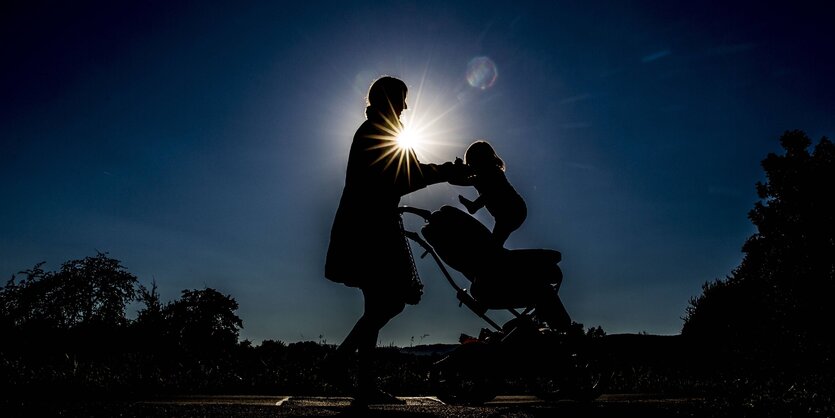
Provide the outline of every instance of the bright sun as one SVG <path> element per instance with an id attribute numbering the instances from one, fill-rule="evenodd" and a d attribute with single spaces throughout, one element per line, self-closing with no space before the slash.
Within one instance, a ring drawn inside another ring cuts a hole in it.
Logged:
<path id="1" fill-rule="evenodd" d="M 397 138 L 398 147 L 405 149 L 414 149 L 418 147 L 420 140 L 417 130 L 414 128 L 406 126 L 403 130 L 398 133 Z"/>
<path id="2" fill-rule="evenodd" d="M 452 139 L 457 136 L 455 130 L 445 125 L 444 121 L 449 119 L 450 114 L 455 110 L 457 101 L 447 98 L 440 94 L 433 94 L 427 91 L 422 80 L 420 86 L 413 90 L 407 113 L 403 114 L 400 121 L 393 121 L 385 120 L 376 127 L 382 131 L 376 139 L 384 140 L 386 149 L 382 158 L 386 159 L 385 163 L 386 167 L 394 166 L 398 175 L 410 176 L 409 170 L 412 166 L 410 159 L 417 158 L 431 162 L 451 159 L 449 155 L 445 155 L 445 148 L 454 147 L 463 149 L 464 145 Z M 427 97 L 432 98 L 435 103 L 425 103 Z M 452 106 L 445 105 L 450 102 L 454 102 Z M 459 150 L 455 155 L 461 155 Z"/>

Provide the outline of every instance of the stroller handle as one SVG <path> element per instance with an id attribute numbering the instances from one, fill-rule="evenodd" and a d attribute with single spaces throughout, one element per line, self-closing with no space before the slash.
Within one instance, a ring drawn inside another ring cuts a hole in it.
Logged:
<path id="1" fill-rule="evenodd" d="M 407 206 L 399 206 L 398 210 L 400 214 L 407 213 L 411 213 L 419 216 L 426 221 L 428 221 L 431 215 L 431 211 L 424 209 Z"/>

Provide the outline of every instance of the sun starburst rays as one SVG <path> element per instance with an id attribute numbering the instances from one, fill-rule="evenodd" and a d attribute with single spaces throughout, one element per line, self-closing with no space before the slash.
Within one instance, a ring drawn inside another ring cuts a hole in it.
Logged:
<path id="1" fill-rule="evenodd" d="M 457 100 L 443 100 L 442 95 L 430 95 L 423 78 L 412 95 L 414 99 L 405 110 L 402 121 L 387 115 L 374 125 L 381 134 L 371 137 L 379 141 L 374 149 L 382 149 L 375 163 L 383 163 L 386 170 L 394 169 L 397 178 L 404 175 L 410 180 L 414 170 L 420 170 L 420 166 L 414 162 L 425 158 L 429 161 L 434 162 L 441 159 L 452 160 L 443 149 L 459 145 L 455 139 L 455 129 L 449 129 L 445 122 L 460 104 Z M 427 103 L 427 97 L 433 98 L 434 103 L 453 103 L 448 106 Z M 391 105 L 391 115 L 397 114 Z"/>
<path id="2" fill-rule="evenodd" d="M 415 165 L 413 160 L 416 160 L 415 151 L 411 146 L 407 146 L 399 140 L 400 135 L 404 132 L 404 128 L 399 120 L 391 120 L 388 118 L 383 118 L 383 123 L 375 123 L 376 128 L 383 133 L 379 135 L 373 135 L 369 138 L 380 140 L 379 144 L 371 148 L 376 149 L 382 149 L 380 155 L 374 162 L 374 164 L 384 162 L 384 170 L 390 170 L 393 164 L 395 167 L 395 178 L 405 175 L 408 181 L 411 181 L 412 170 L 413 166 L 419 170 L 419 166 Z"/>

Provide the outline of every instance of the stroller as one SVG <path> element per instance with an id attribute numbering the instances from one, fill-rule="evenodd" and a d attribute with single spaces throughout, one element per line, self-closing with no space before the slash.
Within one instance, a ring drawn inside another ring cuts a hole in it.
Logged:
<path id="1" fill-rule="evenodd" d="M 438 397 L 448 403 L 478 404 L 490 401 L 502 390 L 520 389 L 546 400 L 571 399 L 581 401 L 591 401 L 600 395 L 607 379 L 603 359 L 592 337 L 585 334 L 581 325 L 572 322 L 558 295 L 563 276 L 558 264 L 562 260 L 560 251 L 545 249 L 505 249 L 492 240 L 491 233 L 481 222 L 457 208 L 445 205 L 436 211 L 403 206 L 399 212 L 415 214 L 425 221 L 420 233 L 405 230 L 406 236 L 425 250 L 422 256 L 431 255 L 449 283 L 455 290 L 460 306 L 464 305 L 486 322 L 491 328 L 483 328 L 477 338 L 462 334 L 459 346 L 433 365 L 429 380 Z M 489 310 L 508 310 L 513 317 L 501 326 L 488 316 Z M 450 274 L 445 264 L 462 273 L 470 284 L 469 290 L 458 285 Z"/>

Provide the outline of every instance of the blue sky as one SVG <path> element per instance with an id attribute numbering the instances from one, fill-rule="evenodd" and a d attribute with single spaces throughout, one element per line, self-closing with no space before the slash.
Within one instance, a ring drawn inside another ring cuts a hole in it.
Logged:
<path id="1" fill-rule="evenodd" d="M 322 271 L 330 224 L 339 199 L 350 140 L 363 118 L 365 92 L 374 78 L 386 73 L 403 79 L 411 87 L 404 122 L 423 128 L 425 145 L 417 151 L 425 163 L 455 159 L 475 139 L 488 139 L 507 164 L 507 176 L 529 204 L 528 220 L 507 242 L 509 248 L 543 247 L 561 250 L 565 277 L 561 295 L 574 320 L 609 332 L 679 333 L 689 298 L 700 295 L 703 282 L 725 277 L 742 259 L 741 244 L 755 231 L 746 216 L 757 199 L 754 186 L 764 178 L 759 162 L 770 152 L 780 152 L 778 137 L 786 130 L 803 129 L 815 140 L 835 133 L 835 52 L 831 7 L 824 2 L 558 2 L 265 2 L 55 2 L 4 3 L 0 47 L 6 64 L 0 68 L 0 197 L 0 272 L 8 277 L 43 260 L 53 270 L 65 261 L 107 251 L 147 284 L 155 279 L 165 300 L 176 299 L 182 289 L 213 287 L 236 298 L 244 325 L 242 337 L 258 342 L 264 339 L 341 341 L 361 312 L 361 293 L 323 279 Z M 417 265 L 427 289 L 421 304 L 410 307 L 381 332 L 381 344 L 455 342 L 460 332 L 475 334 L 486 324 L 458 304 L 451 289 L 428 258 Z M 443 184 L 406 196 L 401 203 L 431 209 L 457 202 L 457 194 L 474 197 L 475 190 Z M 468 63 L 483 56 L 496 65 L 493 84 L 472 86 L 467 79 Z M 490 216 L 479 211 L 476 217 L 491 226 Z"/>

